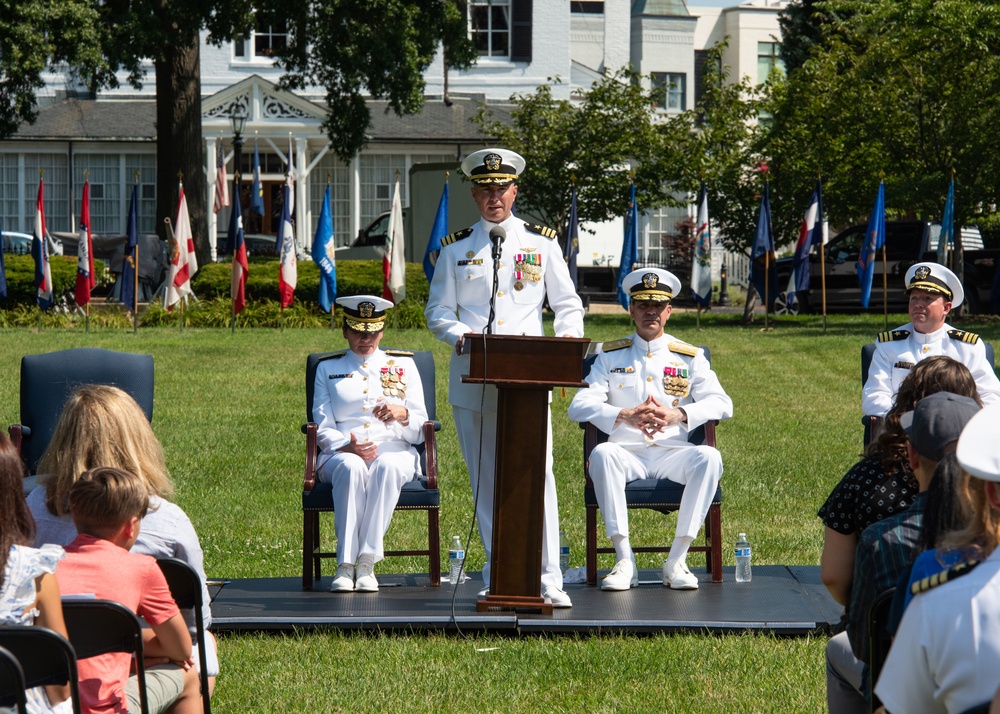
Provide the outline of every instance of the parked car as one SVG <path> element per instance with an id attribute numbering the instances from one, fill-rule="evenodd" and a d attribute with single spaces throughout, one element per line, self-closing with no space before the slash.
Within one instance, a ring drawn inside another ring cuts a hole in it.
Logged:
<path id="1" fill-rule="evenodd" d="M 4 253 L 30 255 L 31 251 L 33 237 L 27 234 L 9 231 L 3 231 L 2 236 L 2 249 Z"/>
<path id="2" fill-rule="evenodd" d="M 389 224 L 391 216 L 391 211 L 385 211 L 380 214 L 365 228 L 360 229 L 357 237 L 350 247 L 354 248 L 361 247 L 377 247 L 384 248 L 388 240 Z M 404 223 L 409 209 L 405 207 L 402 211 Z"/>
<path id="3" fill-rule="evenodd" d="M 916 262 L 937 260 L 936 249 L 941 226 L 925 221 L 890 221 L 886 223 L 887 303 L 889 311 L 906 312 L 907 297 L 903 289 L 904 273 Z M 826 305 L 828 311 L 859 311 L 861 290 L 857 272 L 857 263 L 865 238 L 868 225 L 856 225 L 842 231 L 825 245 Z M 978 228 L 963 228 L 958 238 L 956 248 L 963 247 L 963 284 L 966 295 L 965 303 L 967 311 L 974 313 L 989 311 L 990 294 L 1000 250 L 985 249 Z M 810 259 L 810 290 L 796 294 L 790 304 L 786 292 L 793 265 L 793 257 L 777 259 L 777 291 L 773 307 L 777 313 L 819 312 L 822 308 L 822 286 L 821 263 L 818 248 L 814 246 Z M 883 303 L 883 262 L 880 250 L 876 257 L 869 309 L 881 310 Z"/>

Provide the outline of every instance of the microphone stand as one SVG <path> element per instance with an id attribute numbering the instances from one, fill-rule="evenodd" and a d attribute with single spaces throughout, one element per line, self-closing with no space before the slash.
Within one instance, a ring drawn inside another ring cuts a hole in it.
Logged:
<path id="1" fill-rule="evenodd" d="M 492 245 L 491 253 L 493 264 L 493 274 L 492 289 L 489 304 L 489 315 L 485 333 L 488 335 L 492 334 L 493 322 L 495 318 L 495 304 L 498 288 L 498 274 L 500 257 L 502 250 L 502 239 L 492 235 L 490 236 Z"/>

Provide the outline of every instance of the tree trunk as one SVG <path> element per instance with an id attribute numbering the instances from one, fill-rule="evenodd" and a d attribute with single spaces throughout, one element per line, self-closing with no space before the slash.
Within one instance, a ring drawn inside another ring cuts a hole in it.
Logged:
<path id="1" fill-rule="evenodd" d="M 742 324 L 752 324 L 754 319 L 754 309 L 757 303 L 758 294 L 754 285 L 751 281 L 747 287 L 747 296 L 744 308 L 744 313 L 742 319 Z"/>
<path id="2" fill-rule="evenodd" d="M 200 64 L 199 38 L 196 32 L 186 46 L 174 45 L 164 49 L 165 58 L 155 62 L 157 98 L 157 215 L 175 220 L 178 200 L 178 178 L 183 180 L 199 266 L 210 263 L 210 252 L 207 230 L 207 185 L 201 115 Z M 157 232 L 163 240 L 167 237 L 162 220 L 157 227 Z"/>

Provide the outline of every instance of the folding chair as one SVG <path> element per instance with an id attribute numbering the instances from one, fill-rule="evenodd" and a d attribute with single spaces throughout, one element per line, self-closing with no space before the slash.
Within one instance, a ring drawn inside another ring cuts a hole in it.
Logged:
<path id="1" fill-rule="evenodd" d="M 188 563 L 176 558 L 160 558 L 157 562 L 166 579 L 173 598 L 180 609 L 192 611 L 194 617 L 199 658 L 199 670 L 204 714 L 211 714 L 208 676 L 206 632 L 202 615 L 203 601 L 202 583 L 198 574 Z"/>
<path id="2" fill-rule="evenodd" d="M 16 657 L 8 650 L 0 646 L 0 707 L 16 707 L 18 714 L 27 714 L 27 707 L 25 691 L 26 687 L 24 673 Z"/>
<path id="3" fill-rule="evenodd" d="M 23 356 L 21 362 L 20 387 L 20 423 L 10 426 L 8 431 L 28 467 L 30 474 L 35 474 L 38 462 L 48 445 L 67 398 L 78 387 L 87 384 L 104 384 L 116 386 L 132 396 L 151 421 L 153 412 L 154 365 L 152 355 L 124 353 L 94 348 L 77 348 L 56 352 Z"/>
<path id="4" fill-rule="evenodd" d="M 436 443 L 436 432 L 442 428 L 436 417 L 436 390 L 433 354 L 429 351 L 418 351 L 411 354 L 420 375 L 428 419 L 423 425 L 424 443 L 415 447 L 420 454 L 421 470 L 419 477 L 403 485 L 395 510 L 427 510 L 428 548 L 412 550 L 384 550 L 385 557 L 424 555 L 428 557 L 430 585 L 436 587 L 440 585 L 440 530 L 439 526 L 440 494 L 438 487 L 438 467 Z M 313 403 L 315 374 L 320 362 L 341 353 L 316 353 L 308 356 L 306 370 L 306 413 L 308 422 L 301 428 L 306 437 L 306 462 L 302 496 L 303 518 L 303 549 L 302 590 L 311 590 L 313 581 L 321 578 L 321 559 L 336 557 L 336 552 L 320 552 L 320 514 L 324 512 L 333 513 L 335 509 L 331 484 L 317 482 L 316 463 L 319 453 L 317 440 L 318 426 L 313 420 Z"/>
<path id="5" fill-rule="evenodd" d="M 614 553 L 614 547 L 598 547 L 598 502 L 589 471 L 589 461 L 592 450 L 599 444 L 607 441 L 608 436 L 591 423 L 581 424 L 584 430 L 584 466 L 586 481 L 584 496 L 586 511 L 586 564 L 587 584 L 595 587 L 597 583 L 597 554 Z M 638 479 L 627 484 L 625 490 L 627 509 L 646 508 L 665 514 L 678 510 L 685 486 L 667 479 Z M 689 550 L 693 552 L 705 552 L 706 570 L 711 573 L 713 583 L 722 582 L 721 506 L 722 502 L 721 483 L 715 493 L 705 521 L 704 536 L 706 545 L 692 545 Z M 712 420 L 689 432 L 688 440 L 691 444 L 716 446 L 716 421 Z M 632 545 L 632 551 L 644 553 L 668 553 L 670 545 L 640 546 Z M 597 357 L 593 355 L 586 358 L 584 367 L 585 379 Z M 706 359 L 710 359 L 709 349 L 702 346 Z"/>
<path id="6" fill-rule="evenodd" d="M 864 427 L 863 444 L 866 447 L 880 435 L 883 425 L 883 420 L 882 416 L 864 415 L 861 420 Z M 871 363 L 876 347 L 876 343 L 866 343 L 861 350 L 861 384 L 863 388 L 868 379 Z M 995 356 L 993 344 L 984 341 L 987 360 L 991 366 L 995 366 Z"/>
<path id="7" fill-rule="evenodd" d="M 102 654 L 113 653 L 128 653 L 134 655 L 138 677 L 141 714 L 149 714 L 146 690 L 143 651 L 142 627 L 136 614 L 123 605 L 113 601 L 96 599 L 90 600 L 62 599 L 62 607 L 69 640 L 76 652 L 78 661 Z"/>
<path id="8" fill-rule="evenodd" d="M 59 634 L 47 628 L 38 626 L 10 625 L 0 628 L 0 645 L 16 657 L 24 678 L 20 696 L 24 697 L 24 690 L 46 685 L 69 685 L 72 699 L 72 709 L 75 714 L 80 714 L 76 654 L 70 642 Z M 8 706 L 14 702 L 5 697 L 0 697 L 0 706 Z M 6 696 L 7 690 L 5 686 L 3 691 Z"/>

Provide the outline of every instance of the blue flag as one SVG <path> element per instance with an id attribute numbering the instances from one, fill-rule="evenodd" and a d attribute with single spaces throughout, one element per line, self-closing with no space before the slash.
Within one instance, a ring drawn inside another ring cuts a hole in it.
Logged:
<path id="1" fill-rule="evenodd" d="M 312 256 L 313 260 L 319 268 L 320 276 L 318 299 L 323 310 L 328 313 L 332 310 L 332 302 L 336 299 L 337 293 L 334 234 L 331 204 L 331 188 L 328 184 L 324 197 L 323 203 L 312 246 Z"/>
<path id="2" fill-rule="evenodd" d="M 878 251 L 883 247 L 885 240 L 885 211 L 884 182 L 880 182 L 877 197 L 870 218 L 863 246 L 858 258 L 857 271 L 861 287 L 861 306 L 868 309 L 874 273 L 874 266 Z"/>
<path id="3" fill-rule="evenodd" d="M 626 215 L 624 236 L 621 254 L 617 284 L 617 295 L 619 303 L 627 310 L 629 305 L 629 297 L 622 286 L 625 278 L 633 269 L 633 265 L 638 261 L 638 217 L 635 185 L 632 181 L 630 191 L 629 207 Z"/>
<path id="4" fill-rule="evenodd" d="M 428 282 L 432 281 L 436 262 L 442 246 L 442 241 L 448 230 L 448 223 L 449 185 L 446 180 L 442 193 L 423 260 L 423 266 Z"/>
<path id="5" fill-rule="evenodd" d="M 577 210 L 577 196 L 575 186 L 571 190 L 571 204 L 569 216 L 567 224 L 567 231 L 564 249 L 564 258 L 575 290 L 578 290 L 578 281 L 577 258 L 579 251 L 578 217 Z"/>
<path id="6" fill-rule="evenodd" d="M 954 250 L 954 178 L 950 183 L 942 218 L 937 250 L 937 262 L 943 265 L 947 265 L 947 252 L 949 249 Z"/>
<path id="7" fill-rule="evenodd" d="M 750 278 L 758 293 L 761 297 L 766 310 L 770 310 L 776 293 L 776 264 L 769 194 L 769 182 L 765 182 L 751 254 L 750 269 Z"/>
<path id="8" fill-rule="evenodd" d="M 796 293 L 810 290 L 810 252 L 813 245 L 822 245 L 823 235 L 822 187 L 819 180 L 803 218 L 793 260 L 793 268 L 786 291 L 788 305 L 794 302 Z"/>
<path id="9" fill-rule="evenodd" d="M 253 177 L 252 181 L 250 210 L 263 218 L 265 211 L 262 185 L 260 178 L 260 161 L 257 143 L 255 141 L 253 165 Z"/>
<path id="10" fill-rule="evenodd" d="M 138 184 L 136 183 L 133 187 L 127 218 L 126 237 L 121 275 L 120 298 L 121 303 L 130 311 L 135 312 L 137 308 L 136 282 L 138 233 Z"/>
<path id="11" fill-rule="evenodd" d="M 3 255 L 2 222 L 0 222 L 0 299 L 6 299 L 8 293 L 5 272 L 5 264 Z"/>

